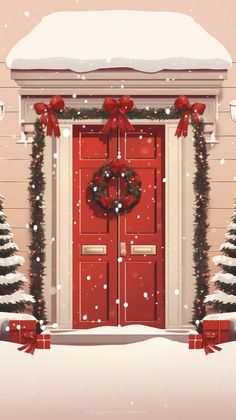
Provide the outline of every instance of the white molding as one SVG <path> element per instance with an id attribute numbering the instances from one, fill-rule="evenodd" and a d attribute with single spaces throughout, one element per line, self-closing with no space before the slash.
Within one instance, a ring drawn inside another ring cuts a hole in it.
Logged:
<path id="1" fill-rule="evenodd" d="M 218 95 L 223 82 L 227 77 L 227 71 L 221 70 L 207 70 L 196 71 L 192 70 L 162 71 L 155 73 L 147 73 L 134 70 L 124 69 L 107 69 L 104 71 L 94 71 L 80 74 L 72 71 L 64 71 L 46 70 L 42 71 L 32 70 L 11 70 L 11 76 L 21 88 L 21 95 L 51 95 L 55 94 L 64 95 L 70 95 L 74 94 L 87 96 L 94 95 L 104 96 L 105 95 L 142 95 L 146 96 L 161 95 L 172 95 L 177 96 L 183 94 L 183 92 L 187 95 Z"/>
<path id="2" fill-rule="evenodd" d="M 34 124 L 36 116 L 33 106 L 35 102 L 43 102 L 48 103 L 50 99 L 45 96 L 41 96 L 40 99 L 22 97 L 22 106 L 21 123 L 24 128 L 24 132 L 31 134 L 34 130 Z M 135 107 L 140 108 L 150 107 L 151 108 L 166 108 L 172 105 L 176 97 L 172 92 L 171 97 L 157 97 L 157 96 L 145 98 L 136 96 L 134 100 L 135 102 Z M 85 103 L 83 97 L 74 98 L 64 98 L 65 104 L 68 107 L 89 109 L 95 107 L 102 108 L 103 100 L 101 101 L 93 97 L 86 99 L 89 102 Z M 206 124 L 213 124 L 215 120 L 216 108 L 216 102 L 215 98 L 205 98 L 201 99 L 193 96 L 190 99 L 191 103 L 198 102 L 204 102 L 206 108 L 203 117 Z M 94 120 L 88 119 L 84 121 L 88 124 L 94 124 Z M 158 123 L 156 120 L 144 120 L 146 124 L 150 124 L 150 122 Z M 60 124 L 69 122 L 67 120 L 60 120 Z M 98 119 L 98 121 L 104 124 L 106 120 Z M 140 120 L 132 120 L 132 122 L 138 124 Z M 81 120 L 73 120 L 74 124 L 76 122 L 80 123 Z M 161 123 L 165 123 L 171 120 L 162 120 Z M 124 91 L 119 94 L 124 94 Z"/>
<path id="3" fill-rule="evenodd" d="M 182 141 L 177 139 L 174 135 L 177 124 L 178 123 L 166 122 L 166 176 L 167 180 L 166 187 L 166 283 L 166 328 L 182 328 L 182 161 Z M 68 138 L 63 138 L 63 128 L 68 127 L 72 130 L 72 124 L 69 122 L 61 125 L 61 131 L 62 135 L 61 139 L 58 143 L 57 154 L 57 224 L 57 278 L 61 288 L 57 293 L 57 322 L 61 328 L 72 328 L 72 285 L 71 280 L 72 252 L 72 169 L 71 163 L 72 159 L 72 136 Z M 177 289 L 181 292 L 177 295 L 173 292 Z M 142 120 L 139 120 L 139 124 L 142 124 Z M 160 121 L 155 123 L 159 125 Z"/>
<path id="4" fill-rule="evenodd" d="M 45 230 L 45 241 L 46 245 L 45 250 L 45 264 L 44 291 L 45 303 L 46 301 L 47 317 L 48 321 L 51 322 L 52 318 L 52 292 L 53 294 L 52 285 L 52 246 L 51 242 L 52 234 L 52 210 L 53 206 L 52 201 L 52 143 L 53 139 L 49 137 L 45 137 L 45 143 L 44 160 L 43 171 L 45 175 L 46 182 L 44 198 L 44 207 L 45 221 L 44 219 L 46 229 Z"/>
<path id="5" fill-rule="evenodd" d="M 182 328 L 182 140 L 177 139 L 175 135 L 177 124 L 169 123 L 166 127 L 165 168 L 166 185 L 165 216 L 165 277 L 165 326 L 167 329 L 176 328 Z M 175 291 L 179 291 L 179 294 L 175 294 Z"/>
<path id="6" fill-rule="evenodd" d="M 72 328 L 72 134 L 72 124 L 60 125 L 61 132 L 62 134 L 60 139 L 57 143 L 57 203 L 56 207 L 57 211 L 57 322 L 61 328 Z M 70 127 L 71 137 L 63 137 L 63 128 Z"/>

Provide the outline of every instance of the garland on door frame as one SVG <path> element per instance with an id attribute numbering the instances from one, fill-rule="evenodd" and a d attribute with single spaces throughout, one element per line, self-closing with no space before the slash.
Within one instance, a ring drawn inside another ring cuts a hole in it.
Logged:
<path id="1" fill-rule="evenodd" d="M 43 292 L 44 286 L 45 262 L 45 239 L 44 216 L 44 202 L 45 180 L 43 168 L 45 141 L 45 133 L 42 125 L 37 119 L 34 126 L 34 139 L 32 147 L 30 170 L 30 180 L 28 188 L 31 211 L 31 219 L 30 223 L 31 237 L 31 243 L 29 247 L 30 251 L 30 266 L 29 270 L 30 284 L 30 293 L 34 296 L 35 300 L 33 314 L 37 319 L 46 323 L 45 301 Z"/>
<path id="2" fill-rule="evenodd" d="M 176 132 L 178 137 L 187 135 L 189 118 L 193 128 L 196 170 L 193 185 L 195 196 L 194 238 L 193 242 L 194 254 L 194 269 L 196 281 L 195 286 L 196 294 L 194 302 L 192 322 L 196 324 L 205 316 L 204 299 L 208 292 L 208 284 L 209 274 L 207 232 L 208 225 L 207 220 L 207 211 L 210 187 L 208 177 L 207 147 L 204 135 L 204 126 L 203 119 L 199 120 L 197 114 L 203 115 L 205 104 L 190 104 L 188 98 L 180 95 L 175 102 L 175 106 L 157 109 L 147 107 L 142 109 L 133 108 L 133 109 L 122 108 L 122 104 L 114 100 L 113 109 L 108 112 L 98 108 L 87 109 L 83 108 L 78 109 L 70 107 L 59 109 L 59 104 L 65 106 L 60 97 L 53 97 L 49 105 L 43 104 L 35 111 L 42 116 L 35 123 L 35 132 L 32 150 L 31 177 L 29 186 L 31 209 L 31 226 L 32 239 L 30 247 L 30 274 L 31 282 L 30 291 L 36 300 L 34 314 L 36 318 L 46 320 L 45 303 L 43 296 L 45 261 L 44 203 L 43 198 L 45 186 L 44 176 L 42 167 L 45 142 L 45 136 L 43 124 L 47 126 L 47 134 L 60 135 L 58 119 L 79 121 L 89 119 L 109 119 L 112 124 L 112 119 L 118 123 L 120 118 L 124 120 L 124 112 L 128 119 L 166 120 L 179 119 L 179 123 Z M 112 113 L 116 106 L 116 118 Z"/>

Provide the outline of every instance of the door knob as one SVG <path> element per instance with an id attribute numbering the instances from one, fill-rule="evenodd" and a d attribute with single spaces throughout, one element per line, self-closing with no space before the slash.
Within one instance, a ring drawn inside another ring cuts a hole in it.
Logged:
<path id="1" fill-rule="evenodd" d="M 127 252 L 126 247 L 126 242 L 121 242 L 120 247 L 120 255 L 122 256 L 126 256 Z"/>

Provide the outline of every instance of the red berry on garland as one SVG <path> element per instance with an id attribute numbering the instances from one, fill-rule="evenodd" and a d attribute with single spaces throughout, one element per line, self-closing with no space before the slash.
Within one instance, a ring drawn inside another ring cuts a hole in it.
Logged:
<path id="1" fill-rule="evenodd" d="M 112 197 L 104 196 L 100 196 L 99 200 L 101 204 L 102 204 L 104 208 L 110 208 L 112 203 L 113 199 Z"/>
<path id="2" fill-rule="evenodd" d="M 99 175 L 94 178 L 95 182 L 97 185 L 101 185 L 104 181 L 104 176 L 103 175 Z"/>
<path id="3" fill-rule="evenodd" d="M 136 201 L 134 197 L 135 196 L 129 195 L 123 198 L 123 204 L 124 208 L 128 208 L 129 207 Z"/>

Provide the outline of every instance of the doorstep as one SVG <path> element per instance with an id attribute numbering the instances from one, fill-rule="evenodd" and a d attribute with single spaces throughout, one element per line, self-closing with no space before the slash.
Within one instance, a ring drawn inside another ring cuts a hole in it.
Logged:
<path id="1" fill-rule="evenodd" d="M 51 334 L 51 343 L 61 345 L 114 345 L 129 344 L 155 338 L 164 338 L 175 341 L 187 343 L 189 334 L 196 334 L 196 330 L 186 329 L 176 329 L 166 330 L 143 326 L 141 325 L 131 325 L 133 326 L 117 327 L 98 327 L 87 329 L 53 329 L 49 327 L 44 333 Z"/>

